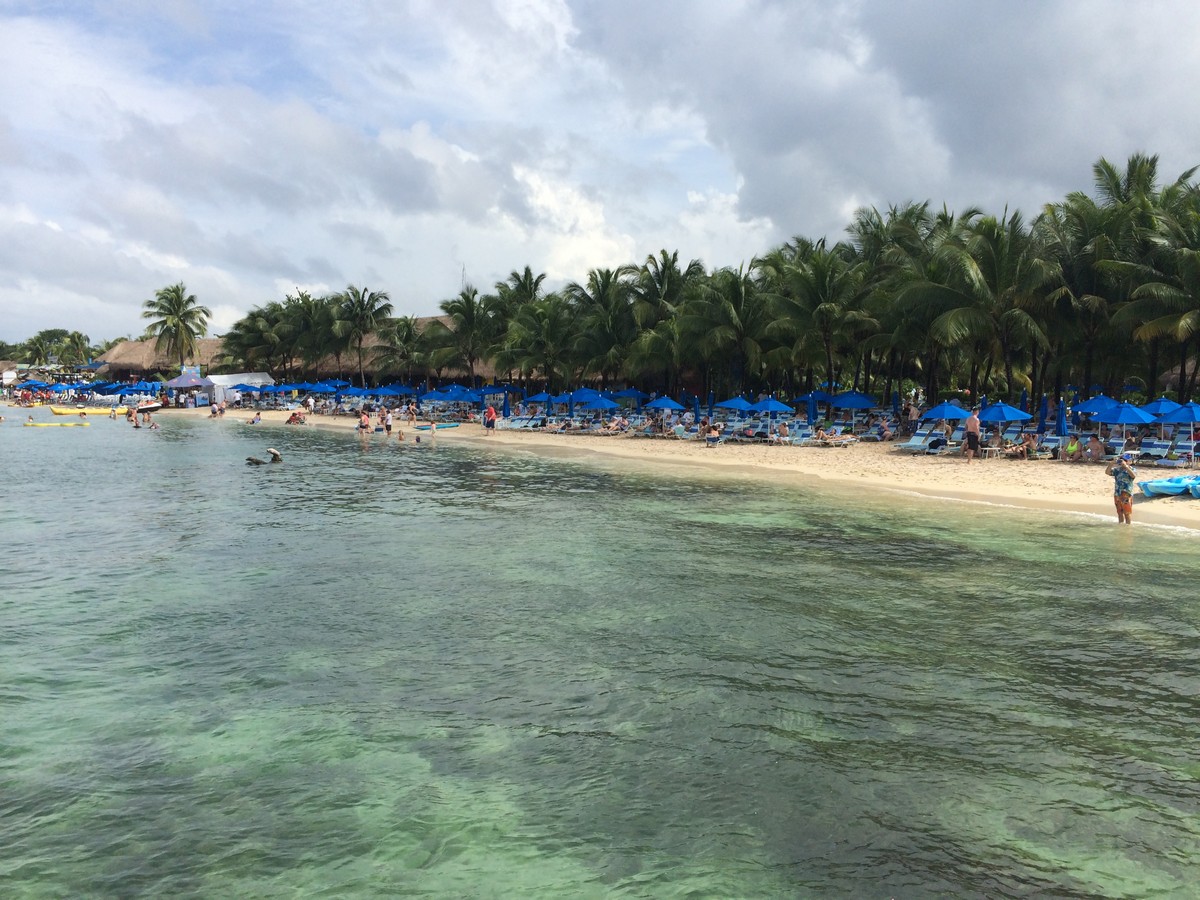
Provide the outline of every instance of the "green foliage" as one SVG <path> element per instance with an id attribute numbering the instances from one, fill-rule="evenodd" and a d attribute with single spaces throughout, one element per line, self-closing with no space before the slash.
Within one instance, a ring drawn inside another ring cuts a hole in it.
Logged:
<path id="1" fill-rule="evenodd" d="M 1200 339 L 1200 202 L 1190 169 L 1169 185 L 1158 185 L 1157 158 L 1135 154 L 1122 169 L 1102 159 L 1095 164 L 1093 194 L 1073 193 L 1027 222 L 1020 213 L 936 210 L 927 202 L 856 211 L 843 243 L 798 236 L 744 266 L 707 271 L 698 259 L 681 265 L 679 251 L 660 250 L 639 264 L 589 271 L 587 279 L 544 294 L 546 276 L 524 266 L 483 295 L 470 285 L 440 305 L 444 316 L 420 329 L 412 318 L 392 319 L 388 296 L 352 287 L 331 298 L 293 297 L 251 312 L 226 337 L 227 355 L 285 371 L 356 351 L 360 379 L 366 380 L 363 347 L 373 339 L 372 366 L 389 373 L 460 372 L 474 379 L 481 364 L 559 389 L 584 379 L 675 391 L 680 384 L 732 392 L 832 381 L 883 395 L 901 384 L 921 384 L 931 398 L 953 383 L 976 394 L 1055 393 L 1070 383 L 1105 382 L 1112 391 L 1132 378 L 1157 382 L 1164 360 L 1189 361 Z M 1195 374 L 1179 390 L 1191 393 Z"/>

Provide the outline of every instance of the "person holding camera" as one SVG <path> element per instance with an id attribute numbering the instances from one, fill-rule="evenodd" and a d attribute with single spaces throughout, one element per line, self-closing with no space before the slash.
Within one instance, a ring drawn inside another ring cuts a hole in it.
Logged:
<path id="1" fill-rule="evenodd" d="M 1134 454 L 1130 452 L 1124 452 L 1121 456 L 1106 468 L 1106 473 L 1114 478 L 1114 500 L 1119 524 L 1131 524 L 1133 489 L 1137 473 L 1133 464 Z"/>

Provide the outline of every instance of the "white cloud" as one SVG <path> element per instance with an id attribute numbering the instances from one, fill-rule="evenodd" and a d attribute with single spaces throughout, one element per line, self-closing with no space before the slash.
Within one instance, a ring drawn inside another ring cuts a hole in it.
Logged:
<path id="1" fill-rule="evenodd" d="M 1200 13 L 1182 0 L 1142 5 L 1134 17 L 1116 0 L 980 5 L 872 0 L 665 0 L 652 4 L 622 0 L 492 0 L 326 3 L 286 0 L 262 3 L 121 0 L 0 16 L 0 339 L 18 340 L 44 327 L 80 327 L 97 339 L 141 330 L 140 303 L 158 288 L 181 279 L 227 325 L 244 310 L 308 285 L 316 294 L 357 282 L 390 291 L 401 313 L 429 314 L 467 278 L 484 289 L 526 263 L 557 281 L 584 279 L 589 268 L 638 261 L 664 247 L 714 267 L 739 264 L 796 234 L 839 237 L 855 206 L 931 199 L 938 205 L 1036 208 L 1090 182 L 1090 166 L 1101 154 L 1120 163 L 1135 150 L 1161 153 L 1164 179 L 1197 162 L 1200 122 L 1186 114 L 1200 69 L 1194 46 Z"/>

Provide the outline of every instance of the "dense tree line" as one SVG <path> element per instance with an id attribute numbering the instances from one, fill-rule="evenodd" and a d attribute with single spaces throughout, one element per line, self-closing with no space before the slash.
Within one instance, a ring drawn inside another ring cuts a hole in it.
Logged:
<path id="1" fill-rule="evenodd" d="M 233 369 L 266 369 L 287 380 L 345 368 L 363 383 L 462 374 L 473 380 L 485 365 L 501 377 L 555 390 L 583 383 L 629 383 L 661 391 L 801 393 L 827 381 L 886 396 L 901 386 L 918 385 L 932 398 L 955 389 L 1015 399 L 1020 392 L 1062 394 L 1071 384 L 1118 393 L 1130 381 L 1153 395 L 1164 371 L 1180 366 L 1180 400 L 1194 393 L 1197 328 L 1200 324 L 1200 192 L 1191 170 L 1160 186 L 1157 157 L 1134 155 L 1122 169 L 1102 159 L 1095 164 L 1093 193 L 1072 193 L 1028 221 L 1018 212 L 989 215 L 975 208 L 955 213 L 923 203 L 858 210 L 840 243 L 796 237 L 741 267 L 710 270 L 665 249 L 637 264 L 589 271 L 584 280 L 547 292 L 544 276 L 524 267 L 483 294 L 469 284 L 442 305 L 439 320 L 395 317 L 388 293 L 355 287 L 323 298 L 300 292 L 255 308 L 224 335 L 224 364 Z M 176 352 L 185 353 L 189 330 L 201 335 L 207 316 L 194 304 L 162 315 L 162 290 L 145 314 L 158 317 L 150 330 Z"/>

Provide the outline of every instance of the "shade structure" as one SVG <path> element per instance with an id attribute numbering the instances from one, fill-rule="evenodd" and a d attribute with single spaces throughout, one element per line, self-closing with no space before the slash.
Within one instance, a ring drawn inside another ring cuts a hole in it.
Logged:
<path id="1" fill-rule="evenodd" d="M 503 418 L 507 419 L 511 416 L 510 395 L 506 390 L 503 395 L 502 408 L 502 413 Z"/>
<path id="2" fill-rule="evenodd" d="M 1098 394 L 1085 401 L 1082 402 L 1075 406 L 1074 411 L 1080 414 L 1093 415 L 1103 412 L 1119 405 L 1119 401 L 1113 399 L 1102 394 Z"/>
<path id="3" fill-rule="evenodd" d="M 741 396 L 737 396 L 714 404 L 718 408 L 727 409 L 731 409 L 744 412 L 749 411 L 753 406 Z"/>
<path id="4" fill-rule="evenodd" d="M 1048 410 L 1048 395 L 1043 394 L 1039 404 L 1038 415 L 1037 429 L 1038 434 L 1044 434 L 1047 426 Z"/>
<path id="5" fill-rule="evenodd" d="M 802 395 L 796 399 L 806 401 L 811 398 L 820 403 L 830 401 L 833 396 L 825 391 L 818 389 L 803 395 Z"/>
<path id="6" fill-rule="evenodd" d="M 526 402 L 533 403 L 548 403 L 553 402 L 553 397 L 548 393 L 543 391 L 527 398 Z"/>
<path id="7" fill-rule="evenodd" d="M 708 417 L 711 421 L 714 416 L 714 408 L 715 396 L 714 392 L 710 390 L 707 397 L 707 409 Z"/>
<path id="8" fill-rule="evenodd" d="M 1021 410 L 1027 412 L 1029 411 L 1029 403 L 1028 388 L 1022 388 L 1019 405 Z"/>
<path id="9" fill-rule="evenodd" d="M 790 406 L 780 401 L 773 397 L 770 397 L 751 405 L 750 409 L 757 412 L 773 414 L 782 412 L 793 413 L 794 409 Z"/>
<path id="10" fill-rule="evenodd" d="M 649 403 L 645 404 L 646 408 L 666 410 L 681 411 L 685 409 L 683 405 L 668 397 L 663 396 L 657 398 Z"/>
<path id="11" fill-rule="evenodd" d="M 991 404 L 979 414 L 980 421 L 989 422 L 1002 422 L 1025 421 L 1031 419 L 1032 415 L 1002 401 Z"/>
<path id="12" fill-rule="evenodd" d="M 613 396 L 617 398 L 644 399 L 650 395 L 636 388 L 630 387 L 614 393 Z"/>
<path id="13" fill-rule="evenodd" d="M 831 397 L 830 403 L 833 407 L 841 409 L 869 409 L 878 405 L 876 399 L 864 393 L 856 391 L 849 391 Z"/>
<path id="14" fill-rule="evenodd" d="M 1179 403 L 1164 396 L 1138 407 L 1143 411 L 1155 416 L 1161 416 L 1164 414 L 1172 412 L 1181 407 Z"/>
<path id="15" fill-rule="evenodd" d="M 818 416 L 817 406 L 818 402 L 815 396 L 811 392 L 806 401 L 806 416 L 808 426 L 815 426 Z"/>
<path id="16" fill-rule="evenodd" d="M 1064 398 L 1060 398 L 1057 409 L 1056 422 L 1056 435 L 1064 436 L 1070 433 L 1067 423 L 1067 405 Z"/>
<path id="17" fill-rule="evenodd" d="M 1158 422 L 1168 424 L 1194 424 L 1200 421 L 1200 404 L 1190 401 L 1169 412 L 1159 415 Z"/>
<path id="18" fill-rule="evenodd" d="M 944 402 L 933 407 L 919 417 L 923 420 L 954 419 L 964 419 L 970 416 L 970 412 L 955 404 L 948 402 Z"/>
<path id="19" fill-rule="evenodd" d="M 599 396 L 597 396 L 580 404 L 580 408 L 586 410 L 612 410 L 620 407 L 620 404 L 615 401 Z"/>
<path id="20" fill-rule="evenodd" d="M 1123 402 L 1112 408 L 1099 413 L 1094 417 L 1099 421 L 1107 424 L 1136 425 L 1149 424 L 1155 421 L 1155 417 L 1128 402 Z"/>
<path id="21" fill-rule="evenodd" d="M 901 415 L 901 407 L 899 391 L 894 390 L 892 393 L 892 408 L 893 416 L 898 420 Z"/>
<path id="22" fill-rule="evenodd" d="M 203 378 L 192 372 L 185 372 L 180 376 L 170 379 L 167 383 L 168 388 L 211 388 L 212 384 L 211 380 L 207 378 Z"/>
<path id="23" fill-rule="evenodd" d="M 1095 417 L 1097 421 L 1108 424 L 1120 424 L 1122 428 L 1122 437 L 1124 438 L 1126 425 L 1144 425 L 1155 421 L 1154 417 L 1128 402 L 1122 402 L 1116 406 L 1099 413 Z"/>

